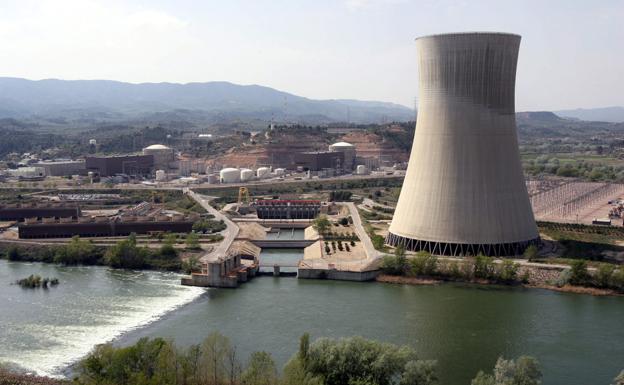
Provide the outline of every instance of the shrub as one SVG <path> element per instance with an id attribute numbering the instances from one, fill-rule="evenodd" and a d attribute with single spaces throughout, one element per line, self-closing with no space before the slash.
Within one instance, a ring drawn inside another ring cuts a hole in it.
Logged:
<path id="1" fill-rule="evenodd" d="M 478 278 L 487 279 L 493 277 L 495 272 L 495 265 L 492 257 L 485 256 L 480 254 L 475 257 L 474 262 L 474 277 Z"/>
<path id="2" fill-rule="evenodd" d="M 573 285 L 582 285 L 587 284 L 590 278 L 587 267 L 587 262 L 584 260 L 576 260 L 572 262 L 570 272 L 570 277 L 569 282 Z"/>
<path id="3" fill-rule="evenodd" d="M 529 245 L 525 250 L 523 255 L 525 258 L 530 260 L 535 259 L 538 255 L 538 248 L 534 245 Z"/>
<path id="4" fill-rule="evenodd" d="M 437 266 L 437 257 L 436 257 L 425 251 L 419 251 L 415 257 L 409 260 L 409 267 L 410 275 L 416 276 L 421 275 L 431 276 L 436 274 L 438 269 Z"/>
<path id="5" fill-rule="evenodd" d="M 596 276 L 596 281 L 597 285 L 604 288 L 609 287 L 612 285 L 613 276 L 615 271 L 615 266 L 611 264 L 601 264 L 598 269 Z"/>
<path id="6" fill-rule="evenodd" d="M 380 235 L 376 234 L 375 234 L 371 236 L 371 240 L 375 249 L 379 250 L 383 249 L 385 241 L 384 237 Z"/>
<path id="7" fill-rule="evenodd" d="M 541 384 L 542 374 L 539 367 L 539 363 L 535 358 L 527 356 L 522 356 L 515 360 L 506 360 L 501 357 L 497 360 L 494 370 L 492 374 L 486 374 L 481 370 L 472 381 L 470 385 L 537 385 Z"/>
<path id="8" fill-rule="evenodd" d="M 405 256 L 399 256 L 385 255 L 382 260 L 381 269 L 385 274 L 396 275 L 403 275 L 405 271 L 406 267 L 406 260 Z"/>
<path id="9" fill-rule="evenodd" d="M 519 265 L 508 259 L 505 259 L 500 265 L 497 273 L 498 279 L 502 282 L 509 283 L 513 282 L 517 280 L 517 276 Z"/>

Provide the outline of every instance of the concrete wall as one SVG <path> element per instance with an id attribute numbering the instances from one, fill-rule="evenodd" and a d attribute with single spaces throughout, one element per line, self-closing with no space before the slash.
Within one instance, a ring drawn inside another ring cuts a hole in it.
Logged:
<path id="1" fill-rule="evenodd" d="M 307 268 L 303 269 L 298 269 L 298 278 L 303 279 L 327 279 L 332 280 L 355 281 L 370 281 L 375 279 L 379 275 L 380 271 L 376 270 L 359 272 L 341 271 L 333 269 L 312 269 Z"/>

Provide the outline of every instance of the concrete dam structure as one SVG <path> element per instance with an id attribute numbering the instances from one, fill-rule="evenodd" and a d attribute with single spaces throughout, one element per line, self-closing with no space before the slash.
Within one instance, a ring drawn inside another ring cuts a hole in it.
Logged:
<path id="1" fill-rule="evenodd" d="M 539 236 L 527 192 L 519 155 L 515 117 L 515 80 L 520 36 L 506 33 L 454 33 L 421 37 L 416 40 L 419 57 L 419 99 L 417 123 L 411 154 L 404 182 L 386 242 L 393 246 L 403 245 L 407 250 L 423 250 L 440 255 L 472 255 L 509 256 L 522 254 L 528 246 L 539 242 Z"/>

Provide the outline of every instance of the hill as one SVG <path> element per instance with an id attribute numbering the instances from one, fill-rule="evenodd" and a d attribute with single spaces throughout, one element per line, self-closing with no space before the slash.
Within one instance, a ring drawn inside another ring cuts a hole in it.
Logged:
<path id="1" fill-rule="evenodd" d="M 580 109 L 555 111 L 555 113 L 562 117 L 571 118 L 587 121 L 591 121 L 612 122 L 616 123 L 620 122 L 624 122 L 624 107 L 618 106 L 611 107 L 587 109 L 578 108 Z"/>
<path id="2" fill-rule="evenodd" d="M 355 123 L 368 123 L 386 121 L 404 121 L 413 118 L 413 111 L 406 107 L 391 103 L 349 100 L 315 100 L 257 85 L 240 85 L 224 82 L 190 83 L 185 84 L 167 83 L 146 83 L 136 84 L 105 80 L 77 80 L 73 81 L 50 79 L 35 81 L 17 78 L 0 78 L 0 118 L 34 119 L 44 125 L 63 125 L 68 126 L 121 121 L 143 123 L 166 120 L 179 121 L 181 116 L 191 124 L 203 125 L 236 121 L 264 121 L 291 122 L 310 124 L 319 124 L 349 120 Z"/>

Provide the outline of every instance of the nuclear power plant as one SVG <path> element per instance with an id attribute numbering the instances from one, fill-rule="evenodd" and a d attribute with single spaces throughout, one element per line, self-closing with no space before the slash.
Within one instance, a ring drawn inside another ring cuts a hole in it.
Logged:
<path id="1" fill-rule="evenodd" d="M 455 33 L 422 37 L 416 40 L 419 57 L 419 91 L 417 123 L 408 168 L 386 242 L 393 246 L 403 245 L 407 250 L 423 250 L 440 255 L 472 255 L 509 256 L 522 254 L 528 246 L 539 242 L 539 235 L 532 211 L 520 162 L 516 130 L 514 92 L 520 36 L 506 33 Z"/>

